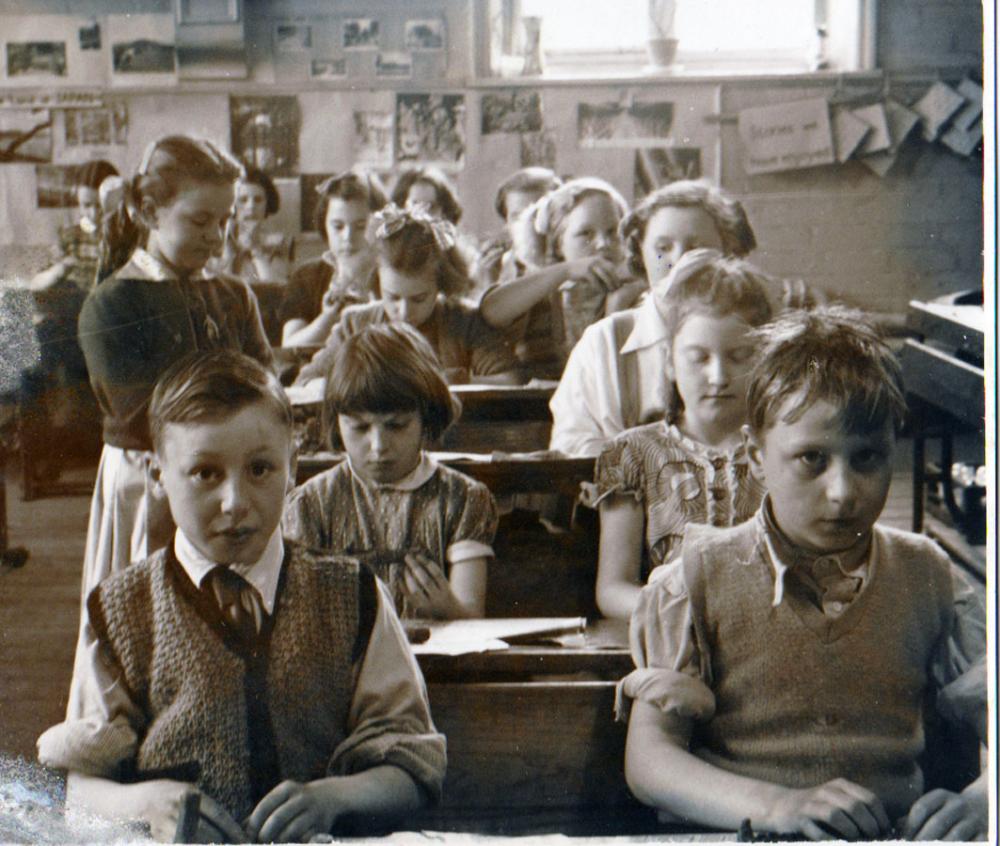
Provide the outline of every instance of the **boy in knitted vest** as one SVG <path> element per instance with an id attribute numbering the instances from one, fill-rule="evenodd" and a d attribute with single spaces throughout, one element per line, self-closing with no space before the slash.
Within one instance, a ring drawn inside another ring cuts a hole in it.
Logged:
<path id="1" fill-rule="evenodd" d="M 156 839 L 184 838 L 201 842 L 304 841 L 351 823 L 385 822 L 439 796 L 445 765 L 445 743 L 431 722 L 423 680 L 384 586 L 353 559 L 320 554 L 283 540 L 279 528 L 285 495 L 294 477 L 291 407 L 275 376 L 254 360 L 226 350 L 179 362 L 157 385 L 150 406 L 154 483 L 166 494 L 177 529 L 173 543 L 101 583 L 89 596 L 88 607 L 98 637 L 91 657 L 83 718 L 51 728 L 39 739 L 39 759 L 46 765 L 68 769 L 67 806 L 146 823 Z M 192 794 L 198 797 L 197 825 L 177 830 L 181 808 L 192 808 Z"/>
<path id="2" fill-rule="evenodd" d="M 732 830 L 749 818 L 754 830 L 817 839 L 873 839 L 893 831 L 905 838 L 967 840 L 986 833 L 988 817 L 986 772 L 958 793 L 926 789 L 918 760 L 925 747 L 924 725 L 932 706 L 946 718 L 967 723 L 986 739 L 985 624 L 981 604 L 929 538 L 876 525 L 890 486 L 893 448 L 906 410 L 899 367 L 894 357 L 860 313 L 834 307 L 810 312 L 791 312 L 758 331 L 763 351 L 749 378 L 746 438 L 752 465 L 769 491 L 756 517 L 734 528 L 688 527 L 681 557 L 650 584 L 632 623 L 633 654 L 638 668 L 623 680 L 620 693 L 632 701 L 625 762 L 627 782 L 639 800 L 661 809 L 661 818 Z"/>

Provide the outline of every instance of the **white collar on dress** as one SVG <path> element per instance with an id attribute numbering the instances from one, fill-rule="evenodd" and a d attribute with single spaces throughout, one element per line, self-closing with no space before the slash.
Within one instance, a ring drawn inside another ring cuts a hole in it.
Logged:
<path id="1" fill-rule="evenodd" d="M 424 485 L 434 474 L 440 466 L 438 462 L 425 451 L 421 451 L 421 457 L 414 469 L 404 477 L 394 482 L 382 484 L 368 482 L 355 470 L 349 455 L 346 459 L 351 473 L 363 486 L 383 490 L 391 490 L 407 492 L 416 490 Z"/>
<path id="2" fill-rule="evenodd" d="M 275 529 L 261 557 L 255 562 L 249 565 L 231 564 L 229 568 L 241 576 L 255 588 L 260 596 L 264 610 L 269 614 L 273 612 L 279 578 L 284 557 L 284 545 L 279 527 Z M 211 561 L 202 554 L 178 527 L 174 540 L 174 552 L 177 559 L 193 583 L 201 588 L 204 579 L 211 570 L 223 563 Z"/>
<path id="3" fill-rule="evenodd" d="M 177 274 L 169 267 L 142 247 L 138 247 L 132 253 L 129 264 L 143 273 L 150 281 L 165 281 L 179 278 Z M 197 279 L 205 278 L 205 270 L 203 269 L 197 273 L 193 274 L 188 278 Z"/>
<path id="4" fill-rule="evenodd" d="M 621 350 L 622 354 L 634 352 L 657 345 L 667 339 L 667 329 L 656 307 L 652 297 L 646 297 L 645 301 L 638 307 L 632 310 L 635 315 L 635 322 L 633 328 Z"/>

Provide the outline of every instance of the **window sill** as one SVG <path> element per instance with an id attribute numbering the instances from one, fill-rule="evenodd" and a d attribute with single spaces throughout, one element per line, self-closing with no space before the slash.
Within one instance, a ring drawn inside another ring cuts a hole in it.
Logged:
<path id="1" fill-rule="evenodd" d="M 668 68 L 638 72 L 634 69 L 600 69 L 597 73 L 592 67 L 589 74 L 573 73 L 558 74 L 551 72 L 537 76 L 506 76 L 484 77 L 470 80 L 469 88 L 566 87 L 586 85 L 644 85 L 719 83 L 728 81 L 781 83 L 822 82 L 874 82 L 883 80 L 883 71 L 870 71 L 840 72 L 835 70 L 809 71 L 791 68 L 787 69 L 770 68 L 721 69 L 687 68 L 679 64 Z"/>

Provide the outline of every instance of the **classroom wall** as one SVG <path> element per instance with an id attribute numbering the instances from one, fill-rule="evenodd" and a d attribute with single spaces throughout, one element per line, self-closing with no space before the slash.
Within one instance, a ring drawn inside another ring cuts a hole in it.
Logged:
<path id="1" fill-rule="evenodd" d="M 700 149 L 702 172 L 744 200 L 758 234 L 757 262 L 776 275 L 799 277 L 832 295 L 875 310 L 903 312 L 909 300 L 979 285 L 982 273 L 981 160 L 977 154 L 967 159 L 916 138 L 905 144 L 890 174 L 881 179 L 858 162 L 762 176 L 746 175 L 734 117 L 743 108 L 816 96 L 850 97 L 883 91 L 880 75 L 749 78 L 557 82 L 474 80 L 473 5 L 462 0 L 423 0 L 405 4 L 405 17 L 441 16 L 447 25 L 447 49 L 430 64 L 414 65 L 414 78 L 400 82 L 380 79 L 356 63 L 371 59 L 353 54 L 350 79 L 327 82 L 309 79 L 302 64 L 274 54 L 271 38 L 275 21 L 312 22 L 359 13 L 343 0 L 250 0 L 244 4 L 244 32 L 249 60 L 246 80 L 184 81 L 170 88 L 113 90 L 128 103 L 128 144 L 88 150 L 64 145 L 63 111 L 53 109 L 53 162 L 73 162 L 100 153 L 127 172 L 135 168 L 148 141 L 168 131 L 185 130 L 229 145 L 229 94 L 295 94 L 301 107 L 300 171 L 313 174 L 344 169 L 353 163 L 351 112 L 360 109 L 393 111 L 398 93 L 429 92 L 465 95 L 465 164 L 453 173 L 467 209 L 462 223 L 473 233 L 485 237 L 499 226 L 491 204 L 496 183 L 521 164 L 521 135 L 514 133 L 480 134 L 481 98 L 518 84 L 540 92 L 545 128 L 555 148 L 556 169 L 565 174 L 595 173 L 606 177 L 630 199 L 634 194 L 635 150 L 627 148 L 584 148 L 577 137 L 578 103 L 672 102 L 675 106 L 674 142 Z M 892 71 L 886 91 L 902 103 L 913 103 L 938 76 L 955 81 L 981 66 L 981 6 L 973 0 L 880 0 L 876 45 L 879 64 Z M 34 166 L 0 163 L 0 266 L 7 281 L 41 267 L 59 225 L 72 219 L 72 210 L 36 208 Z M 401 4 L 381 0 L 364 4 L 364 15 L 382 19 L 384 36 L 395 45 L 402 37 Z M 56 0 L 24 0 L 6 5 L 0 19 L 33 12 L 68 15 L 70 6 Z M 279 222 L 293 228 L 298 222 L 299 183 L 293 179 L 278 181 L 286 204 Z M 125 8 L 116 0 L 89 0 L 73 9 L 74 16 L 119 13 Z M 171 9 L 163 0 L 145 0 L 143 11 Z M 0 77 L 0 94 L 13 83 Z"/>

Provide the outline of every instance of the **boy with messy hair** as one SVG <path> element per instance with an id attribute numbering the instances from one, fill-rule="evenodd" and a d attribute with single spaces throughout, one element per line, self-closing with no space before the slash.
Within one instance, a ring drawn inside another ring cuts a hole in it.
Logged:
<path id="1" fill-rule="evenodd" d="M 756 517 L 734 528 L 688 527 L 680 561 L 662 569 L 632 622 L 633 655 L 638 668 L 622 682 L 622 695 L 631 700 L 625 774 L 636 796 L 676 820 L 732 830 L 749 818 L 755 830 L 819 838 L 872 839 L 894 831 L 905 838 L 967 840 L 986 833 L 988 814 L 986 773 L 957 793 L 925 789 L 919 761 L 925 746 L 924 726 L 931 700 L 943 716 L 972 725 L 986 742 L 985 626 L 979 601 L 956 575 L 944 553 L 926 537 L 877 525 L 891 482 L 893 449 L 906 409 L 897 360 L 860 313 L 832 307 L 811 312 L 790 312 L 757 331 L 762 351 L 749 379 L 746 439 L 751 461 L 768 492 Z"/>
<path id="2" fill-rule="evenodd" d="M 94 683 L 87 686 L 82 718 L 54 726 L 39 739 L 39 757 L 43 764 L 68 770 L 67 804 L 105 816 L 143 821 L 157 839 L 172 839 L 192 794 L 198 795 L 199 815 L 183 836 L 196 842 L 303 841 L 341 829 L 349 820 L 368 825 L 410 812 L 440 793 L 444 769 L 444 740 L 431 723 L 424 683 L 384 586 L 354 559 L 324 555 L 283 539 L 279 527 L 294 468 L 291 406 L 276 377 L 265 366 L 235 351 L 221 351 L 179 361 L 157 384 L 148 412 L 155 453 L 151 482 L 167 497 L 177 529 L 172 544 L 106 579 L 91 592 L 87 606 L 98 638 L 87 659 Z"/>

